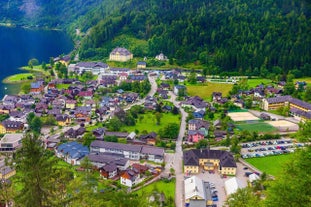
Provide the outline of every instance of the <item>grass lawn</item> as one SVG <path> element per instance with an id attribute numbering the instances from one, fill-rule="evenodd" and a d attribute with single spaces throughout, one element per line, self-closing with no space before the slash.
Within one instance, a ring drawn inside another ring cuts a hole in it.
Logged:
<path id="1" fill-rule="evenodd" d="M 236 124 L 237 128 L 241 130 L 246 130 L 250 132 L 255 132 L 253 131 L 262 132 L 272 132 L 276 131 L 276 127 L 275 129 L 272 125 L 262 122 L 257 122 L 259 123 L 246 123 Z"/>
<path id="2" fill-rule="evenodd" d="M 4 83 L 16 83 L 25 81 L 29 81 L 31 80 L 27 79 L 27 77 L 32 76 L 34 79 L 34 74 L 30 73 L 19 73 L 21 74 L 16 74 L 8 77 L 3 80 Z"/>
<path id="3" fill-rule="evenodd" d="M 198 96 L 204 99 L 211 99 L 212 93 L 215 92 L 220 92 L 224 95 L 222 96 L 227 96 L 230 90 L 232 89 L 233 85 L 231 84 L 219 83 L 215 83 L 209 82 L 204 85 L 187 85 L 187 93 L 191 96 Z"/>
<path id="4" fill-rule="evenodd" d="M 255 158 L 249 158 L 245 160 L 260 170 L 269 174 L 277 177 L 280 173 L 282 173 L 283 166 L 286 161 L 294 156 L 294 154 L 285 154 L 283 155 L 271 156 Z"/>
<path id="5" fill-rule="evenodd" d="M 162 113 L 162 117 L 159 125 L 156 125 L 156 120 L 155 115 L 151 112 L 146 113 L 139 116 L 143 116 L 143 119 L 141 120 L 138 119 L 135 126 L 126 126 L 122 127 L 121 131 L 126 131 L 130 133 L 130 132 L 135 131 L 136 128 L 140 133 L 145 130 L 148 132 L 152 132 L 153 131 L 157 133 L 160 129 L 165 127 L 167 124 L 171 123 L 175 123 L 179 124 L 180 122 L 180 116 L 178 115 L 174 115 L 171 113 Z"/>
<path id="6" fill-rule="evenodd" d="M 302 78 L 298 78 L 293 80 L 295 84 L 296 81 L 304 81 L 309 85 L 311 85 L 311 77 L 306 77 Z"/>
<path id="7" fill-rule="evenodd" d="M 56 87 L 58 89 L 68 89 L 71 84 L 57 84 Z"/>
<path id="8" fill-rule="evenodd" d="M 39 72 L 45 74 L 43 75 L 48 76 L 51 74 L 46 70 L 42 69 L 42 65 L 37 65 L 39 66 L 33 66 L 33 68 L 31 68 L 28 66 L 24 66 L 19 69 L 26 70 L 32 72 Z"/>
<path id="9" fill-rule="evenodd" d="M 247 82 L 249 86 L 249 87 L 253 88 L 257 86 L 258 85 L 263 83 L 264 84 L 268 84 L 272 83 L 272 80 L 268 79 L 265 79 L 259 78 L 257 79 L 248 79 Z"/>
<path id="10" fill-rule="evenodd" d="M 145 194 L 143 195 L 145 195 L 150 193 L 155 190 L 159 192 L 159 193 L 163 192 L 164 193 L 166 198 L 172 197 L 174 200 L 175 196 L 175 180 L 169 181 L 171 182 L 166 182 L 162 180 L 157 181 L 147 186 L 143 187 L 139 190 L 134 193 L 137 193 L 139 195 Z"/>

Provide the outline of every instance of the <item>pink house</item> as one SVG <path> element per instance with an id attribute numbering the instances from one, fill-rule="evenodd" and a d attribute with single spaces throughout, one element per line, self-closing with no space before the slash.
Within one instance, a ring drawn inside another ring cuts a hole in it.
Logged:
<path id="1" fill-rule="evenodd" d="M 189 130 L 188 133 L 188 142 L 191 142 L 196 143 L 201 140 L 204 139 L 204 131 L 198 130 Z"/>

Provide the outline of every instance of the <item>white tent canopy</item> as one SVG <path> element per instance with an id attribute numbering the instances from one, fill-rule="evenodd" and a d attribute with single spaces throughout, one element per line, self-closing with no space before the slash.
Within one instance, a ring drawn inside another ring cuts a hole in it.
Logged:
<path id="1" fill-rule="evenodd" d="M 257 174 L 253 173 L 254 174 L 250 174 L 249 177 L 249 182 L 252 183 L 256 180 L 258 180 L 260 178 Z"/>
<path id="2" fill-rule="evenodd" d="M 234 178 L 231 178 L 226 181 L 225 182 L 225 188 L 227 195 L 233 194 L 234 193 L 240 188 L 241 188 L 240 182 L 236 177 L 232 177 Z"/>

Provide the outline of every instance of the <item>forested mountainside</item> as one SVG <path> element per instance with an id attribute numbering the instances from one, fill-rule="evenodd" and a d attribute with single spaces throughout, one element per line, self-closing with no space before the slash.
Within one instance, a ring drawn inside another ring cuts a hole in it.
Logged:
<path id="1" fill-rule="evenodd" d="M 10 23 L 15 25 L 28 26 L 33 26 L 53 28 L 57 27 L 59 28 L 72 22 L 79 17 L 84 15 L 95 8 L 102 3 L 102 0 L 0 0 L 0 23 Z"/>
<path id="2" fill-rule="evenodd" d="M 77 28 L 85 35 L 81 42 L 80 55 L 81 59 L 93 59 L 107 57 L 112 49 L 117 46 L 124 46 L 131 50 L 136 57 L 153 56 L 162 52 L 171 59 L 176 59 L 176 63 L 180 65 L 191 62 L 209 67 L 211 73 L 227 72 L 252 75 L 271 75 L 291 72 L 296 76 L 311 75 L 311 12 L 310 1 L 304 0 L 208 0 L 201 1 L 193 0 L 106 0 L 74 0 L 53 1 L 41 0 L 25 0 L 20 3 L 15 3 L 20 10 L 24 11 L 31 2 L 37 2 L 35 9 L 35 14 L 39 15 L 37 22 L 43 24 L 64 25 L 72 35 Z M 0 2 L 1 10 L 5 7 L 5 3 Z M 6 4 L 19 1 L 9 0 Z M 0 16 L 3 20 L 2 11 Z"/>

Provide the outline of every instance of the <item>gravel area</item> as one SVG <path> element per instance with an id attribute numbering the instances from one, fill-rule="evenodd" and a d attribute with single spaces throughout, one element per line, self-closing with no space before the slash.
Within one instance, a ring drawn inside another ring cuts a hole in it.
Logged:
<path id="1" fill-rule="evenodd" d="M 215 184 L 215 188 L 218 192 L 218 201 L 214 201 L 214 204 L 218 204 L 216 205 L 220 207 L 224 205 L 227 198 L 224 185 L 226 180 L 227 180 L 233 177 L 231 176 L 227 176 L 227 178 L 221 178 L 220 174 L 217 173 L 219 172 L 215 172 L 214 174 L 207 172 L 202 173 L 202 172 L 196 176 L 198 176 L 200 178 L 205 181 L 207 181 Z M 244 174 L 246 170 L 242 170 L 245 166 L 240 163 L 237 163 L 237 172 L 236 176 L 237 178 L 240 182 L 242 188 L 247 186 L 247 182 L 248 178 L 244 176 Z"/>

